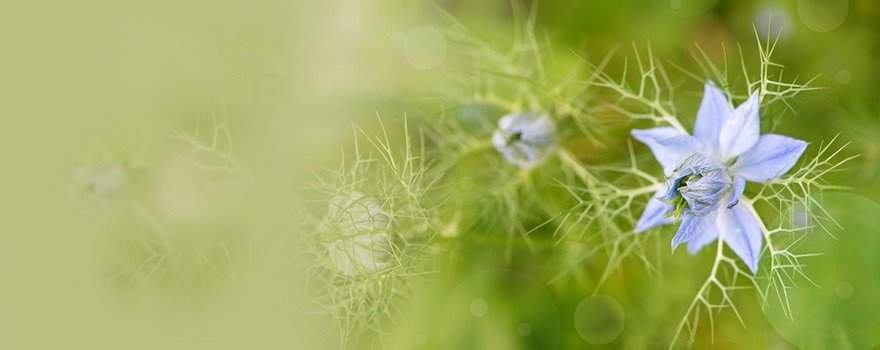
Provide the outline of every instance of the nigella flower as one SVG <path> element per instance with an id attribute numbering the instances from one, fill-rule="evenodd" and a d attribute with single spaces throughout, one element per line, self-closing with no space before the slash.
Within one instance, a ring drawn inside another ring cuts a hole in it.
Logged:
<path id="1" fill-rule="evenodd" d="M 556 130 L 555 125 L 549 116 L 526 113 L 522 114 L 510 114 L 501 118 L 498 123 L 498 128 L 493 132 L 492 142 L 497 151 L 509 162 L 518 167 L 526 169 L 536 166 L 543 162 L 552 151 L 553 141 Z"/>
<path id="2" fill-rule="evenodd" d="M 103 164 L 79 167 L 74 173 L 74 177 L 82 191 L 102 197 L 108 198 L 122 193 L 129 179 L 127 170 L 122 164 Z"/>
<path id="3" fill-rule="evenodd" d="M 339 195 L 331 199 L 327 214 L 318 230 L 324 233 L 336 235 L 335 239 L 326 245 L 330 259 L 337 270 L 344 275 L 349 276 L 377 271 L 390 266 L 392 258 L 392 243 L 388 233 L 391 227 L 391 217 L 382 207 L 382 203 L 377 199 L 356 191 L 347 196 Z"/>
<path id="4" fill-rule="evenodd" d="M 705 85 L 704 94 L 697 116 L 693 137 L 672 127 L 661 127 L 645 130 L 633 130 L 632 135 L 651 149 L 655 157 L 663 167 L 668 180 L 666 186 L 654 195 L 636 224 L 635 231 L 639 232 L 680 219 L 680 225 L 672 241 L 672 249 L 683 243 L 687 243 L 689 252 L 694 255 L 703 247 L 719 238 L 743 260 L 753 273 L 757 270 L 763 239 L 762 224 L 750 204 L 740 201 L 747 180 L 762 183 L 780 177 L 792 168 L 806 148 L 806 142 L 784 136 L 772 134 L 760 135 L 759 108 L 759 97 L 757 93 L 734 109 L 722 92 L 710 82 Z"/>

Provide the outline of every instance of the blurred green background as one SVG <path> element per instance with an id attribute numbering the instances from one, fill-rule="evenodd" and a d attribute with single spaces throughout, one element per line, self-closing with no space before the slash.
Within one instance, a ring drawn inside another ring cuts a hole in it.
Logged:
<path id="1" fill-rule="evenodd" d="M 317 349 L 337 346 L 334 320 L 308 309 L 307 281 L 298 252 L 296 208 L 316 169 L 337 166 L 342 150 L 351 150 L 353 122 L 375 132 L 377 113 L 398 126 L 406 113 L 416 122 L 432 118 L 424 102 L 441 98 L 435 89 L 449 79 L 457 48 L 444 35 L 452 17 L 484 40 L 505 48 L 517 24 L 514 8 L 535 11 L 536 32 L 553 43 L 553 52 L 578 55 L 596 63 L 616 46 L 650 45 L 658 57 L 685 66 L 696 43 L 715 59 L 741 43 L 744 52 L 756 52 L 753 26 L 763 33 L 784 26 L 775 55 L 790 77 L 819 77 L 814 84 L 823 88 L 794 98 L 793 113 L 780 118 L 776 129 L 817 145 L 836 136 L 858 157 L 828 179 L 853 191 L 829 194 L 821 200 L 843 226 L 834 239 L 817 233 L 807 245 L 826 254 L 811 259 L 807 271 L 819 287 L 806 283 L 792 292 L 793 322 L 772 307 L 765 312 L 751 293 L 738 294 L 745 327 L 728 311 L 716 319 L 714 341 L 706 331 L 697 336 L 695 348 L 754 349 L 868 349 L 880 346 L 880 205 L 880 9 L 874 0 L 723 1 L 719 0 L 569 1 L 361 0 L 295 1 L 284 0 L 120 2 L 87 0 L 8 2 L 0 13 L 0 117 L 0 155 L 4 161 L 0 255 L 0 349 Z M 445 241 L 431 278 L 416 282 L 410 297 L 398 307 L 403 321 L 389 321 L 380 337 L 348 345 L 361 348 L 446 349 L 664 348 L 704 273 L 706 256 L 673 255 L 662 266 L 662 279 L 628 262 L 598 292 L 590 287 L 590 266 L 584 267 L 587 277 L 547 283 L 553 275 L 553 249 L 503 251 L 492 244 L 494 232 L 469 232 L 470 237 Z M 690 98 L 683 120 L 694 114 L 701 83 L 679 73 L 672 73 L 681 94 Z"/>

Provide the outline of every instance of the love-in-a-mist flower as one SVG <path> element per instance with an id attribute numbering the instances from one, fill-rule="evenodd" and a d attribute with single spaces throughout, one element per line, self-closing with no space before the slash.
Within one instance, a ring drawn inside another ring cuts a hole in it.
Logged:
<path id="1" fill-rule="evenodd" d="M 74 177 L 82 192 L 95 195 L 101 197 L 112 197 L 122 193 L 126 185 L 127 181 L 129 181 L 127 169 L 121 164 L 107 163 L 105 164 L 99 164 L 82 166 L 74 172 Z"/>
<path id="2" fill-rule="evenodd" d="M 722 92 L 710 82 L 705 85 L 703 100 L 699 108 L 692 136 L 671 127 L 661 127 L 645 130 L 632 130 L 632 136 L 650 148 L 667 176 L 667 184 L 652 197 L 636 225 L 635 232 L 642 232 L 659 225 L 680 221 L 680 225 L 672 241 L 672 249 L 683 243 L 687 243 L 689 252 L 694 255 L 703 247 L 719 238 L 743 260 L 753 273 L 757 271 L 763 238 L 761 221 L 750 204 L 740 201 L 747 181 L 763 183 L 782 176 L 793 167 L 807 146 L 805 142 L 784 136 L 772 134 L 760 135 L 759 95 L 755 93 L 735 109 Z"/>
<path id="3" fill-rule="evenodd" d="M 542 163 L 552 151 L 554 138 L 556 130 L 553 120 L 547 115 L 524 113 L 519 114 L 515 113 L 504 116 L 499 120 L 498 125 L 492 136 L 492 142 L 497 151 L 509 162 L 518 167 L 526 169 L 534 167 Z"/>
<path id="4" fill-rule="evenodd" d="M 330 259 L 338 272 L 347 276 L 353 276 L 381 270 L 390 266 L 392 259 L 392 243 L 388 233 L 391 228 L 391 219 L 379 200 L 359 192 L 353 192 L 347 196 L 342 195 L 336 196 L 330 200 L 327 214 L 319 228 L 320 232 L 336 237 L 326 246 Z"/>

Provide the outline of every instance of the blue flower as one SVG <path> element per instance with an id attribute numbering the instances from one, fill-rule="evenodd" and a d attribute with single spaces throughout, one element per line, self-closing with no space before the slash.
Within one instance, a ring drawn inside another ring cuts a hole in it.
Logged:
<path id="1" fill-rule="evenodd" d="M 672 241 L 672 249 L 683 243 L 687 243 L 689 252 L 694 255 L 703 247 L 720 237 L 746 264 L 754 274 L 757 270 L 763 239 L 762 224 L 750 204 L 739 201 L 747 181 L 763 183 L 782 176 L 792 168 L 808 145 L 803 141 L 775 134 L 760 135 L 759 96 L 755 93 L 735 109 L 720 90 L 709 81 L 705 86 L 704 95 L 697 115 L 693 136 L 671 127 L 661 127 L 645 130 L 632 130 L 632 136 L 650 148 L 667 175 L 667 184 L 654 195 L 636 224 L 635 231 L 642 232 L 659 225 L 671 223 L 680 218 L 680 225 Z"/>
<path id="2" fill-rule="evenodd" d="M 542 115 L 529 114 L 510 114 L 503 117 L 499 120 L 498 125 L 492 136 L 492 142 L 497 151 L 510 163 L 518 167 L 526 169 L 534 167 L 543 162 L 552 151 L 553 141 L 556 130 L 555 125 L 550 117 Z"/>

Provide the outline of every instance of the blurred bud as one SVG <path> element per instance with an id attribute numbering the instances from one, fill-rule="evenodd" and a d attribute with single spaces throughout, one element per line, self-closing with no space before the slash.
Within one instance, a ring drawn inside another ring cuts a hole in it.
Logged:
<path id="1" fill-rule="evenodd" d="M 500 119 L 498 123 L 498 129 L 493 133 L 492 142 L 495 147 L 509 163 L 521 168 L 532 168 L 543 162 L 551 152 L 556 131 L 555 125 L 550 117 L 545 115 L 525 114 L 510 114 Z"/>
<path id="2" fill-rule="evenodd" d="M 356 191 L 347 196 L 339 195 L 331 199 L 327 213 L 318 230 L 325 234 L 335 235 L 336 239 L 327 244 L 328 254 L 336 269 L 341 273 L 347 276 L 353 276 L 363 273 L 369 273 L 384 269 L 390 265 L 393 254 L 393 248 L 388 232 L 392 226 L 390 216 L 382 207 L 382 203 L 377 199 Z"/>

